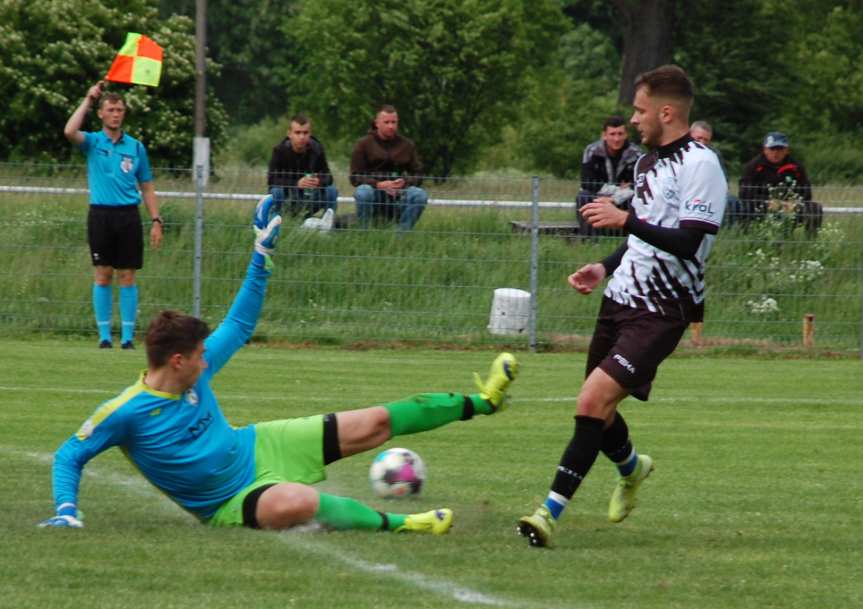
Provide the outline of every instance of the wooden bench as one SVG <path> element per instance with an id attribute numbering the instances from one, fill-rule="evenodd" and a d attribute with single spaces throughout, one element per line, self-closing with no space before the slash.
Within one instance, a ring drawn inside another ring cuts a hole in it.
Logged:
<path id="1" fill-rule="evenodd" d="M 550 222 L 539 222 L 537 231 L 541 234 L 547 234 L 566 237 L 573 237 L 578 235 L 579 231 L 579 227 L 577 221 L 554 221 Z M 513 233 L 529 233 L 532 229 L 532 225 L 530 222 L 514 220 L 510 222 Z"/>

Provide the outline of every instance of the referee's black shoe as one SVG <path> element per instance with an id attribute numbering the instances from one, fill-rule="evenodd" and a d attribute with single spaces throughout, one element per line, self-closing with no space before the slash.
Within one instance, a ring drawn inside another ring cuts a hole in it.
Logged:
<path id="1" fill-rule="evenodd" d="M 121 349 L 126 350 L 133 350 L 135 349 L 134 344 L 132 341 L 126 341 L 121 344 Z"/>
<path id="2" fill-rule="evenodd" d="M 99 344 L 99 349 L 109 349 L 113 348 L 113 343 L 109 340 L 101 340 Z"/>

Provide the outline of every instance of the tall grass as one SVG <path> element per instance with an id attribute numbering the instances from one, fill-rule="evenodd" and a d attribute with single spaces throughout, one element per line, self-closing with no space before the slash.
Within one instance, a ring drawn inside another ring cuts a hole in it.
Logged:
<path id="1" fill-rule="evenodd" d="M 464 344 L 526 340 L 522 337 L 495 338 L 486 332 L 493 289 L 501 287 L 530 288 L 530 235 L 512 231 L 511 220 L 529 220 L 529 210 L 430 207 L 413 232 L 400 235 L 390 227 L 365 231 L 349 229 L 326 234 L 302 232 L 299 218 L 286 220 L 259 335 L 274 340 L 344 343 L 383 340 L 429 341 Z M 830 218 L 815 240 L 766 223 L 743 233 L 734 228 L 722 230 L 709 266 L 705 337 L 712 342 L 734 341 L 758 348 L 774 342 L 786 344 L 799 342 L 802 316 L 810 312 L 816 316 L 818 346 L 849 351 L 859 347 L 863 271 L 863 221 L 855 216 Z M 81 196 L 47 198 L 0 194 L 0 225 L 5 235 L 0 247 L 0 326 L 4 333 L 41 331 L 91 334 L 90 274 L 85 232 L 86 206 Z M 538 287 L 538 329 L 541 342 L 582 341 L 591 333 L 601 294 L 579 297 L 565 283 L 566 276 L 583 264 L 603 258 L 619 244 L 617 236 L 579 242 L 542 234 L 539 244 Z M 203 317 L 214 323 L 222 317 L 242 277 L 251 252 L 250 201 L 210 201 L 205 212 L 202 299 Z M 139 275 L 142 298 L 139 317 L 144 320 L 165 306 L 191 311 L 194 243 L 194 203 L 189 199 L 164 199 L 165 239 L 161 250 L 145 252 L 146 265 Z M 430 186 L 434 196 L 526 200 L 529 196 L 529 180 L 458 182 Z M 544 183 L 546 199 L 564 200 L 573 183 Z M 543 211 L 542 221 L 572 219 L 572 211 Z M 243 176 L 241 191 L 254 192 L 253 182 L 261 176 Z M 163 179 L 160 190 L 180 187 Z M 350 206 L 343 206 L 338 214 L 351 213 Z"/>

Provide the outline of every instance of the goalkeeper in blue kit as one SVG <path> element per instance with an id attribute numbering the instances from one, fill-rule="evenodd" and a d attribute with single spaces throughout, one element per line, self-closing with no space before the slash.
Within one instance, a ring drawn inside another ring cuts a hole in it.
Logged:
<path id="1" fill-rule="evenodd" d="M 380 406 L 295 419 L 279 420 L 233 428 L 225 417 L 210 386 L 211 380 L 251 337 L 262 307 L 282 218 L 270 195 L 258 202 L 254 216 L 255 248 L 245 279 L 224 321 L 212 334 L 204 321 L 175 311 L 163 311 L 150 322 L 145 339 L 148 366 L 136 382 L 114 398 L 103 403 L 56 452 L 52 472 L 56 515 L 39 524 L 43 527 L 83 527 L 78 505 L 78 492 L 83 469 L 90 459 L 117 445 L 148 480 L 181 507 L 211 526 L 245 526 L 253 528 L 282 529 L 313 521 L 330 528 L 382 530 L 442 534 L 450 529 L 454 515 L 448 508 L 417 514 L 381 513 L 354 499 L 323 493 L 310 486 L 324 479 L 326 464 L 379 446 L 394 436 L 425 431 L 479 414 L 492 414 L 504 407 L 505 391 L 518 372 L 518 363 L 511 354 L 498 354 L 485 381 L 478 378 L 478 394 L 426 393 Z"/>

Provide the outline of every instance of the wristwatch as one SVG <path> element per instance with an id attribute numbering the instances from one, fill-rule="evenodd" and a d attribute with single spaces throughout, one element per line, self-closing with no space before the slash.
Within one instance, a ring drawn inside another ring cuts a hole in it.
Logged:
<path id="1" fill-rule="evenodd" d="M 163 218 L 162 220 L 161 216 L 157 216 L 157 217 L 151 219 L 151 222 L 156 223 L 160 223 L 158 224 L 164 225 Z"/>

